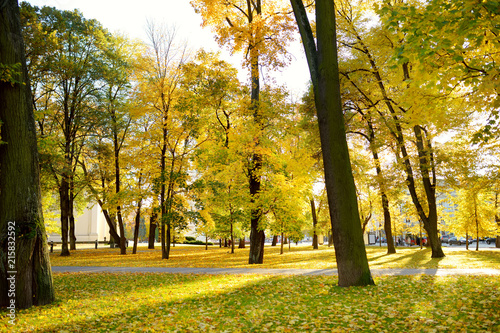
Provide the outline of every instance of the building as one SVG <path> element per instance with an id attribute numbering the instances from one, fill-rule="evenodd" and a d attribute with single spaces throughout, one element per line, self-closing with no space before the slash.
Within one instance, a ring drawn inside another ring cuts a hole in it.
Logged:
<path id="1" fill-rule="evenodd" d="M 102 243 L 105 240 L 109 241 L 110 239 L 109 228 L 105 219 L 105 217 L 101 209 L 98 204 L 93 204 L 95 205 L 86 208 L 81 215 L 75 217 L 75 236 L 77 242 L 94 242 L 97 240 Z M 57 233 L 48 234 L 48 242 L 52 241 L 56 243 L 61 242 L 61 235 Z M 58 224 L 60 227 L 60 220 Z"/>

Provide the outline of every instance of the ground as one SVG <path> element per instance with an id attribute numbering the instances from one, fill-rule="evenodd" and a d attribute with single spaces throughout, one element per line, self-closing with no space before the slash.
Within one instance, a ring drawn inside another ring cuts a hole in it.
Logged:
<path id="1" fill-rule="evenodd" d="M 409 276 L 377 276 L 373 287 L 339 288 L 335 276 L 270 275 L 266 274 L 224 274 L 220 275 L 147 273 L 54 273 L 54 279 L 58 301 L 52 305 L 18 311 L 14 328 L 8 325 L 5 312 L 1 314 L 0 331 L 13 332 L 214 332 L 410 332 L 500 332 L 500 279 L 498 275 L 462 276 L 415 275 Z M 176 247 L 170 260 L 162 260 L 158 250 L 152 251 L 144 248 L 136 255 L 119 256 L 118 249 L 77 250 L 68 258 L 61 258 L 55 252 L 51 258 L 53 265 L 119 266 L 222 267 L 245 268 L 249 249 L 237 250 L 234 256 L 225 249 L 214 248 L 208 251 L 201 247 Z M 408 267 L 417 268 L 479 268 L 500 269 L 500 250 L 484 249 L 478 252 L 445 248 L 446 259 L 431 259 L 429 250 L 398 248 L 397 255 L 386 255 L 384 248 L 371 247 L 367 249 L 371 267 L 375 269 Z M 266 268 L 310 268 L 323 269 L 334 268 L 334 251 L 325 246 L 315 251 L 308 247 L 293 247 L 282 255 L 273 248 L 267 247 L 264 259 Z"/>

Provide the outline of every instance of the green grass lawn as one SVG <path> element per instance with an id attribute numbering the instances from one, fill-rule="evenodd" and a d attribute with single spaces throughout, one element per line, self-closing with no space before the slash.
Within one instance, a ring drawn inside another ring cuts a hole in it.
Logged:
<path id="1" fill-rule="evenodd" d="M 18 311 L 14 331 L 7 323 L 6 318 L 1 318 L 0 331 L 7 332 L 240 332 L 500 332 L 500 278 L 487 276 L 453 277 L 414 276 L 410 277 L 382 277 L 376 279 L 377 286 L 341 288 L 336 286 L 336 277 L 275 276 L 257 275 L 222 275 L 136 274 L 100 274 L 67 273 L 55 275 L 54 279 L 57 296 L 56 304 Z"/>
<path id="2" fill-rule="evenodd" d="M 5 312 L 0 312 L 0 332 L 266 332 L 500 332 L 500 278 L 496 276 L 387 276 L 375 278 L 376 286 L 343 288 L 337 287 L 337 277 L 327 276 L 215 275 L 135 273 L 61 273 L 53 275 L 57 300 L 54 304 L 18 311 L 15 326 L 10 326 Z M 205 251 L 203 247 L 178 247 L 172 249 L 170 260 L 162 260 L 160 251 L 141 248 L 137 255 L 120 255 L 118 249 L 78 250 L 72 252 L 70 257 L 60 257 L 57 252 L 51 255 L 52 265 L 101 266 L 235 267 L 247 267 L 248 249 L 237 249 L 235 254 L 228 253 L 228 249 L 215 247 Z M 444 248 L 446 257 L 441 259 L 431 259 L 429 249 L 399 248 L 396 255 L 388 255 L 383 247 L 367 247 L 370 268 L 500 268 L 500 250 L 468 251 Z M 264 260 L 265 264 L 251 267 L 284 268 L 335 268 L 334 248 L 322 247 L 318 250 L 293 246 L 281 256 L 278 248 L 266 247 Z"/>
<path id="3" fill-rule="evenodd" d="M 311 246 L 292 246 L 290 249 L 286 248 L 283 255 L 279 254 L 279 247 L 265 246 L 264 265 L 248 265 L 249 248 L 236 249 L 234 254 L 229 253 L 229 248 L 209 247 L 208 251 L 202 246 L 177 246 L 171 249 L 170 259 L 162 261 L 160 249 L 150 250 L 144 247 L 140 248 L 137 254 L 120 255 L 119 249 L 104 248 L 72 251 L 70 257 L 61 257 L 58 252 L 51 253 L 51 261 L 53 266 L 125 266 L 138 267 L 142 266 L 151 267 L 193 267 L 264 268 L 294 268 L 325 269 L 336 268 L 334 247 L 321 246 L 319 250 L 313 250 Z M 486 250 L 477 251 L 452 248 L 443 248 L 446 257 L 432 260 L 430 249 L 415 247 L 398 248 L 396 254 L 387 255 L 385 247 L 372 246 L 367 248 L 367 254 L 371 268 L 500 268 L 500 251 L 494 248 Z"/>

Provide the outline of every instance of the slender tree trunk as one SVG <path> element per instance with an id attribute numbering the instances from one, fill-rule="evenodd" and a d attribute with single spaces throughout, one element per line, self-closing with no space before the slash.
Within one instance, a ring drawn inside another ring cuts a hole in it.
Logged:
<path id="1" fill-rule="evenodd" d="M 308 62 L 314 89 L 320 134 L 328 201 L 339 277 L 339 286 L 374 285 L 368 264 L 361 226 L 354 182 L 350 161 L 345 131 L 340 93 L 340 86 L 337 57 L 334 2 L 330 0 L 316 0 L 316 26 L 317 48 L 302 0 L 291 0 L 296 20 L 300 31 Z"/>
<path id="2" fill-rule="evenodd" d="M 157 220 L 157 214 L 154 212 L 153 212 L 150 217 L 149 235 L 148 242 L 148 249 L 154 249 L 154 245 L 156 236 Z"/>
<path id="3" fill-rule="evenodd" d="M 6 144 L 0 144 L 0 300 L 0 307 L 12 307 L 11 302 L 15 302 L 15 308 L 23 309 L 36 305 L 48 304 L 54 302 L 54 290 L 47 241 L 42 213 L 37 144 L 35 124 L 30 86 L 27 74 L 25 55 L 18 4 L 16 0 L 8 0 L 0 3 L 0 63 L 9 66 L 20 63 L 22 67 L 20 74 L 15 76 L 20 83 L 0 82 L 0 119 L 2 123 L 0 131 L 1 139 Z M 15 296 L 9 295 L 12 291 L 10 280 L 15 278 Z M 5 314 L 3 326 L 8 325 L 9 316 Z"/>
<path id="4" fill-rule="evenodd" d="M 313 223 L 313 249 L 319 249 L 318 242 L 318 238 L 316 230 L 317 226 L 317 220 L 315 204 L 314 199 L 311 199 L 310 202 L 312 215 Z"/>
<path id="5" fill-rule="evenodd" d="M 252 40 L 249 46 L 250 50 L 251 94 L 251 109 L 253 113 L 253 120 L 259 129 L 262 128 L 262 119 L 260 107 L 260 84 L 259 61 L 259 50 Z M 249 264 L 263 264 L 265 236 L 264 230 L 260 225 L 262 214 L 260 207 L 251 208 L 251 223 L 249 260 Z M 251 199 L 253 203 L 255 198 L 261 190 L 261 183 L 262 155 L 255 151 L 252 156 L 252 165 L 249 170 L 249 186 Z M 257 0 L 256 15 L 260 17 L 261 11 L 260 0 Z M 260 140 L 257 136 L 256 141 L 256 149 L 260 144 Z M 249 23 L 252 23 L 253 15 L 249 13 Z"/>
<path id="6" fill-rule="evenodd" d="M 61 256 L 69 256 L 70 254 L 68 246 L 69 218 L 69 184 L 67 180 L 67 177 L 63 174 L 61 181 L 59 192 L 60 192 L 60 206 L 61 228 L 61 237 L 62 245 Z"/>
<path id="7" fill-rule="evenodd" d="M 140 224 L 141 219 L 141 215 L 142 199 L 139 199 L 139 200 L 136 213 L 135 220 L 134 237 L 133 254 L 136 254 L 137 252 L 138 239 Z"/>
<path id="8" fill-rule="evenodd" d="M 284 234 L 282 231 L 281 235 L 280 248 L 280 254 L 283 254 L 284 252 L 284 244 L 285 240 L 284 238 Z"/>
<path id="9" fill-rule="evenodd" d="M 231 254 L 234 254 L 235 245 L 234 242 L 234 237 L 233 224 L 232 221 L 230 225 L 231 239 Z"/>
<path id="10" fill-rule="evenodd" d="M 387 253 L 392 254 L 396 253 L 396 251 L 392 234 L 391 216 L 389 206 L 389 201 L 386 192 L 386 187 L 384 182 L 380 160 L 378 154 L 378 150 L 375 144 L 375 132 L 371 118 L 370 116 L 367 121 L 369 132 L 370 144 L 370 148 L 375 163 L 378 183 L 379 186 L 382 205 L 384 218 L 384 230 L 386 234 L 387 244 Z"/>
<path id="11" fill-rule="evenodd" d="M 70 250 L 76 250 L 76 244 L 75 227 L 74 206 L 74 202 L 75 198 L 74 193 L 74 183 L 73 176 L 70 181 L 70 185 L 69 204 L 69 234 L 70 246 Z"/>
<path id="12" fill-rule="evenodd" d="M 116 230 L 116 224 L 111 217 L 108 210 L 104 209 L 102 209 L 102 203 L 99 199 L 99 203 L 104 216 L 106 221 L 108 225 L 109 230 L 111 239 L 110 238 L 110 243 L 114 243 L 118 244 L 120 239 L 120 238 Z"/>

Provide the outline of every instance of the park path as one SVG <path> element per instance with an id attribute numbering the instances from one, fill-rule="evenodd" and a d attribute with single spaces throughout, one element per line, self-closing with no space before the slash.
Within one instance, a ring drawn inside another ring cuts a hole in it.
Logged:
<path id="1" fill-rule="evenodd" d="M 53 266 L 52 271 L 58 273 L 70 272 L 99 273 L 109 272 L 114 273 L 166 273 L 189 274 L 258 274 L 281 275 L 338 275 L 337 269 L 277 269 L 255 268 L 188 268 L 166 267 L 110 267 L 88 266 Z M 422 274 L 436 276 L 463 275 L 493 275 L 500 276 L 500 269 L 439 269 L 370 269 L 373 276 L 394 276 L 417 275 Z"/>

